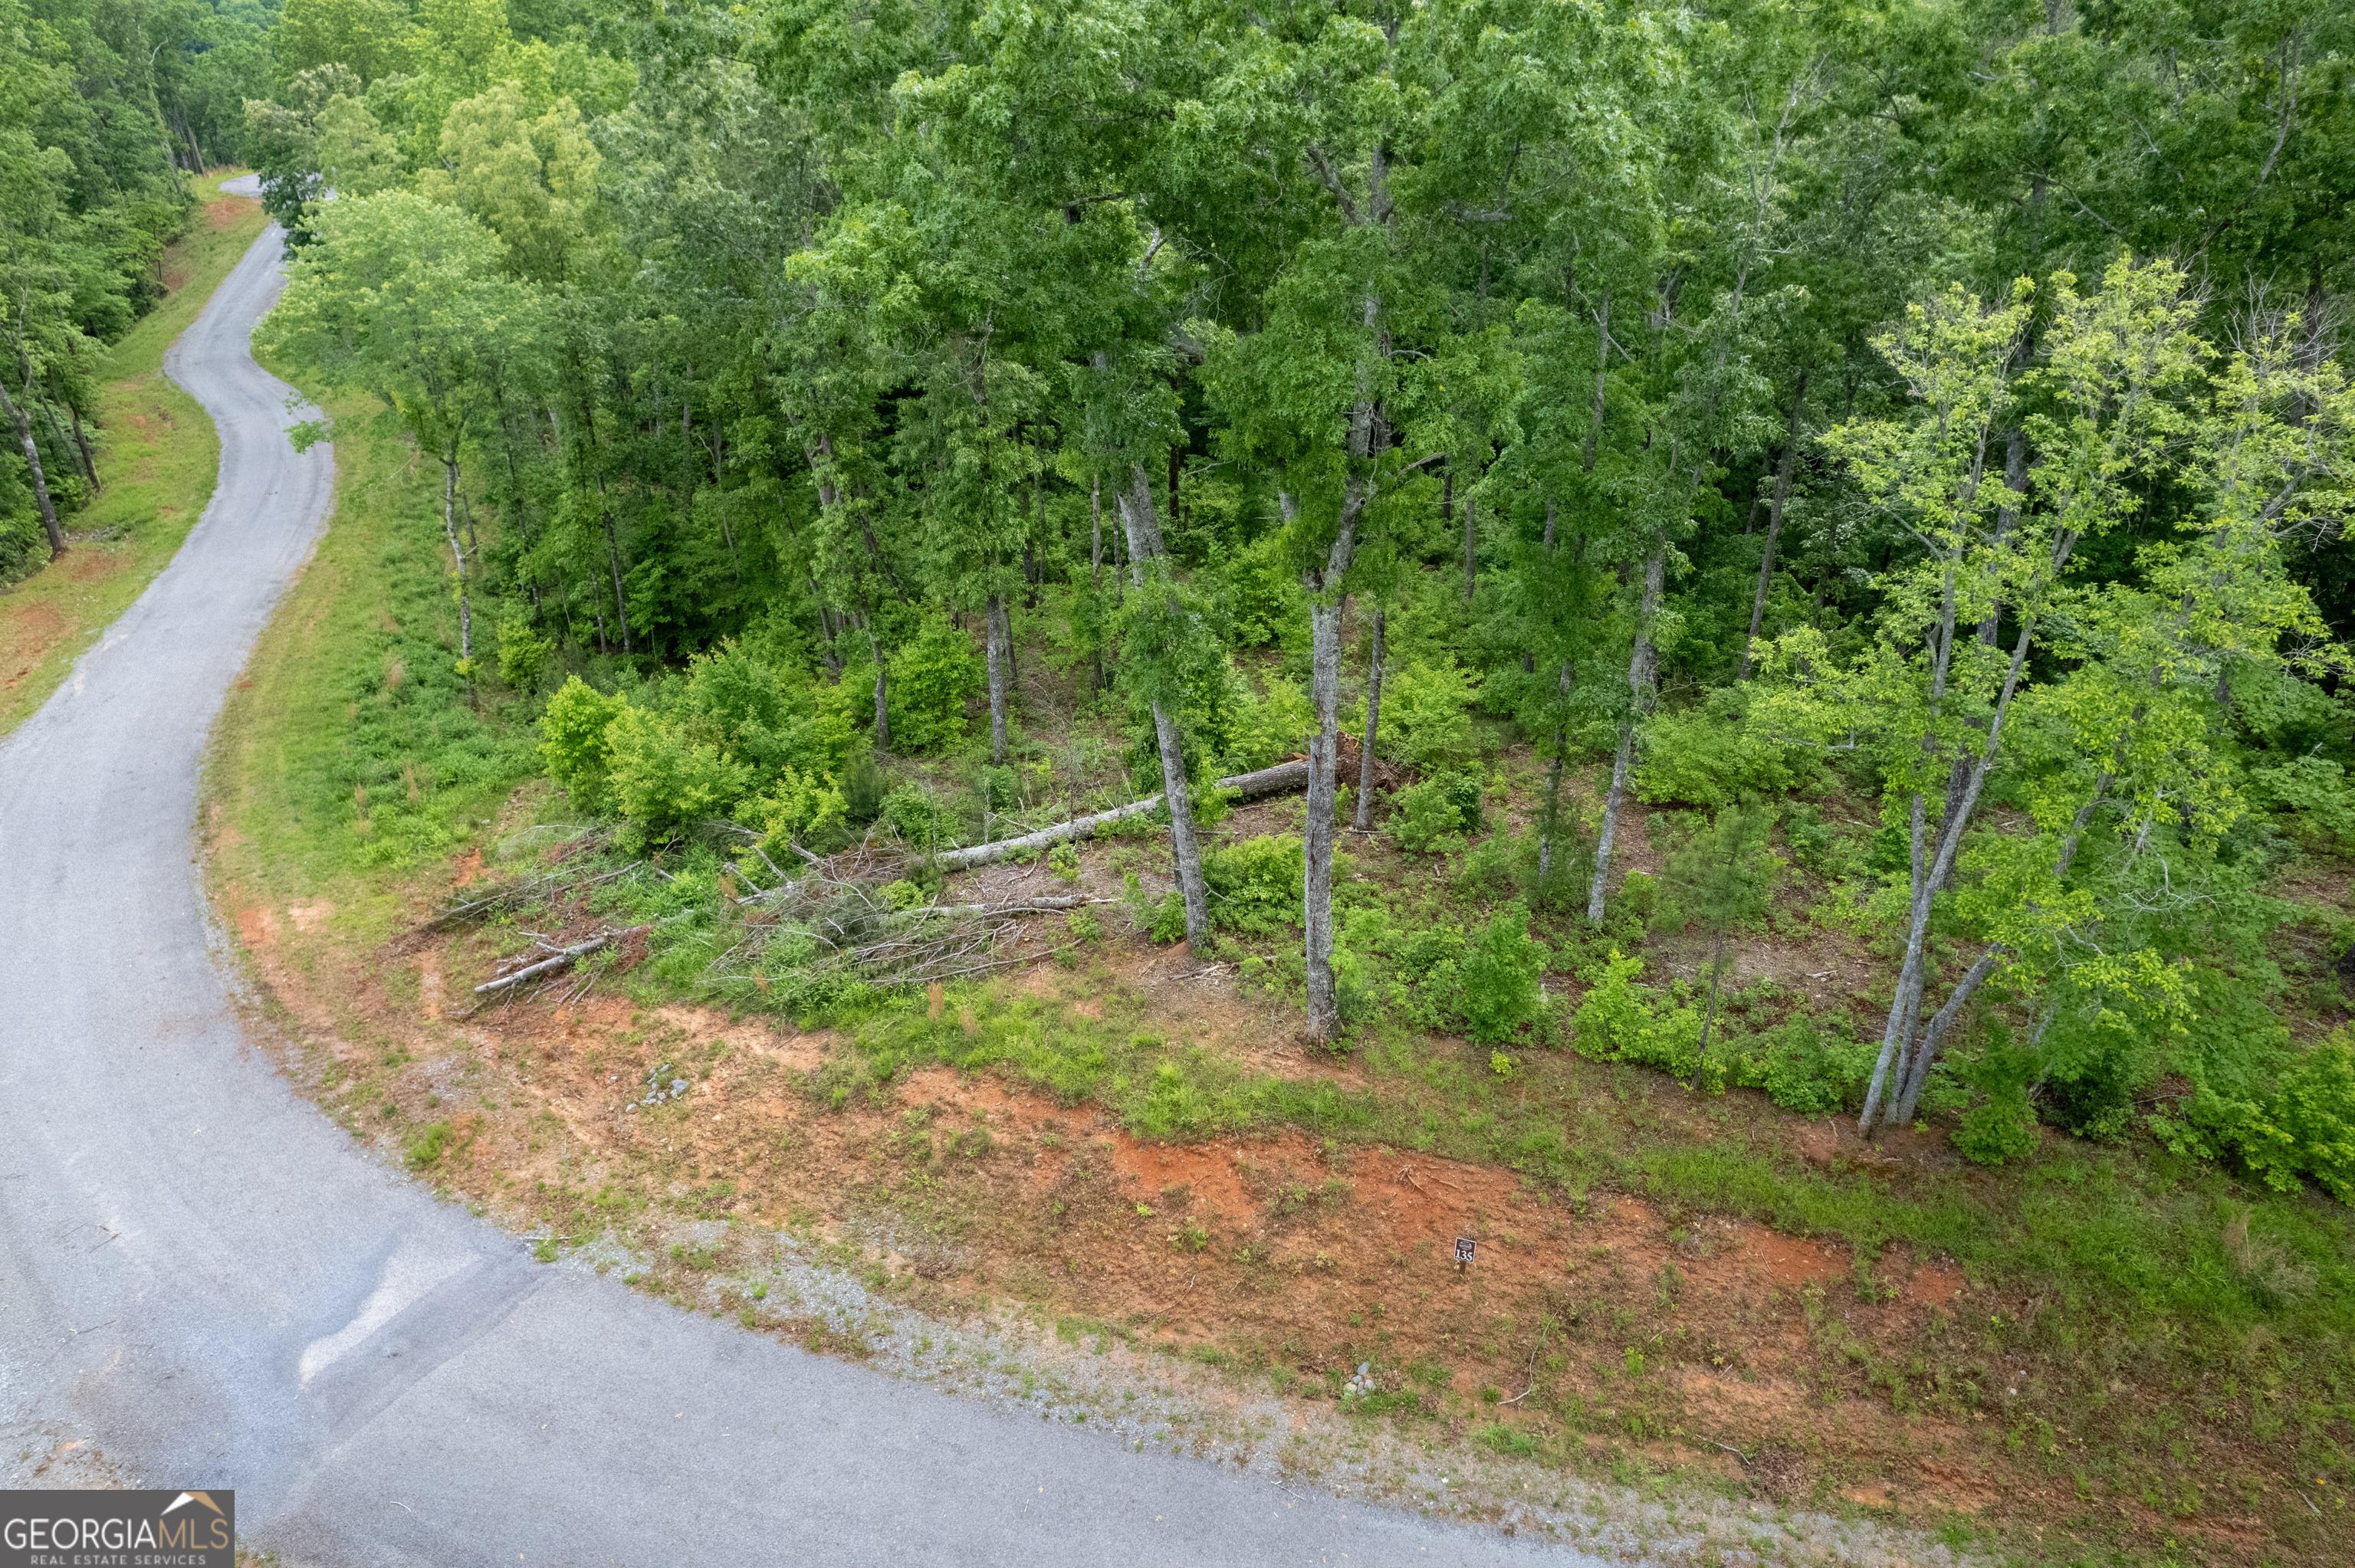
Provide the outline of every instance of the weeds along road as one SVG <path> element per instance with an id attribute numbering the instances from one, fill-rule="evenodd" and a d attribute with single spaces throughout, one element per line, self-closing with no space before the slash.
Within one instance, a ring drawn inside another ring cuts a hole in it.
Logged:
<path id="1" fill-rule="evenodd" d="M 0 1468 L 7 1483 L 234 1487 L 247 1541 L 288 1563 L 1339 1563 L 1593 1561 L 1314 1493 L 1285 1495 L 1263 1478 L 1127 1451 L 1081 1430 L 996 1413 L 663 1307 L 606 1278 L 529 1263 L 522 1246 L 365 1158 L 241 1039 L 193 858 L 198 761 L 223 693 L 329 513 L 334 470 L 325 446 L 298 457 L 284 438 L 291 390 L 253 364 L 247 335 L 278 291 L 276 228 L 235 269 L 166 362 L 217 421 L 224 449 L 216 496 L 176 558 L 0 752 Z"/>

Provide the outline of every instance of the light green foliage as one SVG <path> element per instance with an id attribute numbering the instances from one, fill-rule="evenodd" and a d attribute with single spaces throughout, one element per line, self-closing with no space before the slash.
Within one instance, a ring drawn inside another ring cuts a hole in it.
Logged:
<path id="1" fill-rule="evenodd" d="M 751 768 L 725 757 L 716 746 L 697 741 L 654 714 L 625 705 L 605 732 L 612 753 L 608 787 L 614 809 L 641 836 L 662 837 L 706 819 L 726 816 L 742 797 L 753 779 Z"/>
<path id="2" fill-rule="evenodd" d="M 965 736 L 965 701 L 984 687 L 986 674 L 971 639 L 942 616 L 928 617 L 914 639 L 891 660 L 887 702 L 893 748 L 914 755 L 932 751 L 961 740 Z"/>
<path id="3" fill-rule="evenodd" d="M 1495 914 L 1476 934 L 1459 965 L 1465 1012 L 1473 1041 L 1486 1044 L 1511 1039 L 1522 1026 L 1540 1017 L 1543 1004 L 1540 980 L 1549 956 L 1543 944 L 1529 938 L 1528 907 L 1516 902 Z"/>
<path id="4" fill-rule="evenodd" d="M 1476 750 L 1470 709 L 1478 694 L 1478 681 L 1451 662 L 1416 661 L 1397 671 L 1385 682 L 1378 750 L 1395 756 L 1414 770 L 1424 771 L 1467 760 Z"/>
<path id="5" fill-rule="evenodd" d="M 2309 1177 L 2342 1202 L 2355 1204 L 2355 1034 L 2343 1027 L 2320 1044 L 2290 1058 L 2280 1074 L 2276 1088 L 2261 1107 L 2233 1125 L 2231 1135 L 2240 1155 L 2268 1184 L 2280 1191 L 2294 1191 Z"/>
<path id="6" fill-rule="evenodd" d="M 890 791 L 880 801 L 879 816 L 906 844 L 928 853 L 937 847 L 948 847 L 953 826 L 949 811 L 932 794 L 916 785 L 903 785 Z"/>
<path id="7" fill-rule="evenodd" d="M 2291 757 L 2278 765 L 2256 765 L 2249 770 L 2249 792 L 2254 803 L 2282 814 L 2281 821 L 2287 829 L 2326 842 L 2355 832 L 2355 788 L 2350 788 L 2342 763 L 2309 754 Z"/>
<path id="8" fill-rule="evenodd" d="M 1784 795 L 1799 786 L 1813 771 L 1810 749 L 1778 739 L 1747 718 L 1746 687 L 1723 687 L 1711 692 L 1700 705 L 1681 710 L 1664 710 L 1643 726 L 1636 790 L 1645 801 L 1716 807 L 1744 797 Z"/>
<path id="9" fill-rule="evenodd" d="M 2023 1086 L 2010 1083 L 1990 1093 L 1983 1103 L 1965 1112 L 1951 1138 L 1954 1148 L 1966 1158 L 1981 1165 L 1999 1166 L 2009 1160 L 2018 1160 L 2034 1152 L 2038 1145 L 2036 1121 Z"/>
<path id="10" fill-rule="evenodd" d="M 550 777 L 568 790 L 578 808 L 593 813 L 608 806 L 607 786 L 613 757 L 610 728 L 628 705 L 622 697 L 600 693 L 574 675 L 551 697 L 543 715 L 540 753 Z"/>
<path id="11" fill-rule="evenodd" d="M 1305 599 L 1278 536 L 1266 534 L 1227 560 L 1221 573 L 1227 588 L 1233 618 L 1233 639 L 1238 647 L 1263 647 L 1294 635 L 1305 617 Z"/>
<path id="12" fill-rule="evenodd" d="M 526 693 L 536 690 L 554 647 L 553 641 L 537 631 L 528 617 L 512 613 L 499 620 L 497 639 L 497 665 L 501 680 L 508 686 Z"/>
<path id="13" fill-rule="evenodd" d="M 534 117 L 518 86 L 508 81 L 451 107 L 440 134 L 440 165 L 421 172 L 419 187 L 433 199 L 449 201 L 475 217 L 505 241 L 508 264 L 517 276 L 553 285 L 565 281 L 574 252 L 587 240 L 598 218 L 597 191 L 601 163 L 578 107 L 565 99 Z"/>
<path id="14" fill-rule="evenodd" d="M 1219 927 L 1254 937 L 1273 936 L 1298 923 L 1302 917 L 1304 842 L 1298 834 L 1276 834 L 1250 839 L 1204 853 L 1203 873 L 1209 889 L 1212 921 Z M 1185 937 L 1183 903 L 1174 889 L 1156 908 L 1150 929 L 1156 941 L 1173 942 Z"/>
<path id="15" fill-rule="evenodd" d="M 1254 690 L 1251 678 L 1231 667 L 1219 708 L 1209 715 L 1205 726 L 1226 767 L 1240 772 L 1268 767 L 1305 752 L 1316 723 L 1313 705 L 1300 685 L 1272 672 L 1262 678 L 1264 692 Z"/>
<path id="16" fill-rule="evenodd" d="M 839 687 L 827 686 L 801 671 L 783 672 L 739 645 L 727 642 L 711 653 L 691 659 L 680 705 L 679 721 L 689 735 L 751 768 L 756 782 L 788 768 L 815 779 L 843 768 L 858 749 L 856 727 Z"/>
<path id="17" fill-rule="evenodd" d="M 398 146 L 392 138 L 383 133 L 364 101 L 338 94 L 330 99 L 316 119 L 314 132 L 317 166 L 323 186 L 333 190 L 339 200 L 377 195 L 398 185 L 403 173 Z"/>
<path id="18" fill-rule="evenodd" d="M 746 806 L 745 814 L 762 828 L 767 837 L 763 846 L 775 858 L 782 853 L 789 855 L 794 843 L 805 844 L 847 819 L 847 806 L 841 789 L 826 775 L 805 775 L 789 765 L 781 769 L 764 793 Z"/>
<path id="19" fill-rule="evenodd" d="M 1690 1078 L 1698 1066 L 1702 1019 L 1700 1010 L 1686 1005 L 1665 1005 L 1636 982 L 1645 966 L 1641 958 L 1625 957 L 1613 950 L 1602 978 L 1582 999 L 1572 1019 L 1572 1039 L 1580 1053 L 1598 1061 L 1624 1061 L 1654 1067 L 1680 1077 Z"/>

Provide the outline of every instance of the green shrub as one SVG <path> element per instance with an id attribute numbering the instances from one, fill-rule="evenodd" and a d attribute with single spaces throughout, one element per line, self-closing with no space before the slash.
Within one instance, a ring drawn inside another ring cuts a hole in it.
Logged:
<path id="1" fill-rule="evenodd" d="M 1503 1042 L 1542 1012 L 1541 978 L 1548 956 L 1546 948 L 1528 935 L 1528 908 L 1517 901 L 1490 918 L 1474 938 L 1458 968 L 1471 1039 L 1484 1044 Z"/>
<path id="2" fill-rule="evenodd" d="M 690 660 L 677 716 L 688 741 L 711 746 L 726 758 L 753 769 L 756 785 L 788 768 L 813 777 L 842 770 L 857 747 L 855 711 L 860 693 L 825 685 L 801 670 L 780 671 L 731 641 L 712 652 Z"/>
<path id="3" fill-rule="evenodd" d="M 871 758 L 862 757 L 852 762 L 841 777 L 840 785 L 845 805 L 846 820 L 851 823 L 863 826 L 875 821 L 880 813 L 890 783 Z"/>
<path id="4" fill-rule="evenodd" d="M 805 842 L 847 819 L 847 808 L 843 793 L 831 779 L 822 775 L 806 776 L 789 767 L 783 769 L 763 795 L 751 803 L 747 813 L 767 836 L 762 847 L 774 856 L 782 845 L 794 842 Z"/>
<path id="5" fill-rule="evenodd" d="M 924 789 L 913 785 L 904 785 L 890 791 L 881 800 L 879 817 L 907 844 L 928 852 L 951 839 L 952 815 Z"/>
<path id="6" fill-rule="evenodd" d="M 1654 916 L 1659 906 L 1659 880 L 1651 874 L 1638 871 L 1630 871 L 1625 875 L 1617 900 L 1615 912 L 1623 915 L 1632 921 L 1639 934 Z"/>
<path id="7" fill-rule="evenodd" d="M 1299 834 L 1263 836 L 1209 852 L 1201 857 L 1212 926 L 1252 936 L 1272 936 L 1304 920 L 1305 842 Z M 1173 888 L 1154 909 L 1148 931 L 1156 942 L 1176 942 L 1185 936 L 1182 892 Z M 1338 881 L 1347 857 L 1336 855 L 1336 877 Z"/>
<path id="8" fill-rule="evenodd" d="M 1228 557 L 1219 574 L 1223 578 L 1232 609 L 1234 643 L 1241 647 L 1254 647 L 1275 643 L 1304 619 L 1305 595 L 1285 553 L 1285 541 L 1280 534 L 1270 532 Z"/>
<path id="9" fill-rule="evenodd" d="M 1959 1080 L 1983 1096 L 1982 1102 L 1964 1114 L 1951 1141 L 1958 1152 L 1976 1162 L 1994 1166 L 2030 1155 L 2039 1145 L 2037 1121 L 2029 1096 L 2030 1083 L 2038 1067 L 2036 1052 L 2015 1044 L 2007 1028 L 1992 1020 L 1986 1026 L 1987 1044 L 1976 1055 L 1964 1052 L 1950 1059 L 1950 1067 Z"/>
<path id="10" fill-rule="evenodd" d="M 1465 773 L 1442 773 L 1396 792 L 1392 800 L 1391 832 L 1401 848 L 1416 853 L 1446 853 L 1463 847 L 1465 833 L 1478 831 L 1484 821 L 1482 788 L 1478 778 Z"/>
<path id="11" fill-rule="evenodd" d="M 1878 1054 L 1876 1043 L 1853 1041 L 1848 1034 L 1845 1015 L 1836 1013 L 1823 1025 L 1807 1014 L 1799 1014 L 1769 1030 L 1737 1043 L 1730 1073 L 1737 1086 L 1762 1089 L 1778 1107 L 1810 1118 L 1828 1116 L 1847 1106 L 1859 1106 Z"/>
<path id="12" fill-rule="evenodd" d="M 2023 1086 L 2012 1086 L 2000 1090 L 1964 1114 L 1950 1141 L 1964 1157 L 1982 1165 L 1999 1166 L 2008 1159 L 2021 1159 L 2036 1150 L 2038 1138 L 2036 1119 Z"/>
<path id="13" fill-rule="evenodd" d="M 1271 936 L 1304 920 L 1305 842 L 1299 834 L 1280 834 L 1255 838 L 1212 851 L 1203 856 L 1203 873 L 1209 895 L 1211 917 L 1218 926 L 1247 935 Z M 1336 881 L 1340 880 L 1343 856 L 1336 855 Z"/>
<path id="14" fill-rule="evenodd" d="M 550 777 L 569 791 L 576 806 L 594 813 L 605 810 L 607 782 L 613 758 L 609 728 L 628 705 L 621 696 L 600 694 L 575 675 L 549 700 L 540 723 L 544 738 L 538 750 Z"/>
<path id="15" fill-rule="evenodd" d="M 626 705 L 606 732 L 612 750 L 610 789 L 613 805 L 639 838 L 665 836 L 697 821 L 727 813 L 743 796 L 751 782 L 751 769 L 722 756 L 716 747 L 689 741 L 655 715 Z"/>
<path id="16" fill-rule="evenodd" d="M 1575 1049 L 1593 1060 L 1626 1062 L 1654 1067 L 1689 1080 L 1698 1069 L 1702 1015 L 1692 1007 L 1664 1004 L 1646 989 L 1634 983 L 1645 966 L 1641 958 L 1624 957 L 1613 949 L 1603 976 L 1582 1000 L 1572 1022 Z M 1726 1068 L 1726 1054 L 1713 1053 L 1710 1081 L 1704 1087 L 1722 1088 Z"/>
<path id="17" fill-rule="evenodd" d="M 2282 1073 L 2277 1088 L 2258 1115 L 2242 1124 L 2237 1141 L 2249 1166 L 2276 1190 L 2293 1191 L 2302 1177 L 2310 1176 L 2343 1202 L 2355 1203 L 2355 1036 L 2343 1027 Z"/>
<path id="18" fill-rule="evenodd" d="M 971 639 L 942 615 L 928 616 L 915 638 L 899 649 L 890 660 L 886 698 L 892 749 L 910 754 L 928 752 L 963 739 L 965 733 L 964 702 L 986 684 L 986 669 Z"/>
<path id="19" fill-rule="evenodd" d="M 1264 692 L 1254 691 L 1250 678 L 1230 662 L 1226 669 L 1220 692 L 1204 720 L 1205 736 L 1228 769 L 1243 772 L 1267 767 L 1305 751 L 1316 723 L 1314 705 L 1297 683 L 1272 672 L 1263 677 Z"/>
<path id="20" fill-rule="evenodd" d="M 553 649 L 553 641 L 537 632 L 528 616 L 515 614 L 503 617 L 497 626 L 497 667 L 501 681 L 514 690 L 528 692 L 537 689 L 548 659 Z"/>
<path id="21" fill-rule="evenodd" d="M 1389 677 L 1384 685 L 1378 750 L 1396 757 L 1419 772 L 1469 758 L 1476 747 L 1470 711 L 1478 689 L 1476 679 L 1450 662 L 1433 663 L 1416 659 Z"/>
<path id="22" fill-rule="evenodd" d="M 1748 687 L 1732 686 L 1714 689 L 1702 705 L 1681 711 L 1661 711 L 1645 724 L 1636 783 L 1637 795 L 1646 802 L 1721 806 L 1745 795 L 1774 797 L 1792 792 L 1813 768 L 1813 751 L 1803 746 L 1784 743 L 1748 722 Z"/>
<path id="23" fill-rule="evenodd" d="M 2355 832 L 2355 789 L 2350 789 L 2340 763 L 2319 757 L 2308 755 L 2294 757 L 2279 766 L 2259 766 L 2249 768 L 2250 795 L 2256 803 L 2286 814 L 2286 824 L 2323 840 Z"/>

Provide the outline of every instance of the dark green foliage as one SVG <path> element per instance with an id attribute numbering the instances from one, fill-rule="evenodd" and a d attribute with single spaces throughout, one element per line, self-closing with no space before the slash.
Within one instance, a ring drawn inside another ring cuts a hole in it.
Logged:
<path id="1" fill-rule="evenodd" d="M 862 826 L 876 820 L 880 813 L 889 787 L 888 780 L 871 758 L 860 757 L 852 762 L 843 776 L 841 784 L 847 822 Z"/>
<path id="2" fill-rule="evenodd" d="M 1543 1002 L 1540 980 L 1549 956 L 1545 948 L 1529 936 L 1529 910 L 1516 902 L 1497 913 L 1474 936 L 1459 965 L 1465 1012 L 1472 1040 L 1484 1044 L 1505 1042 L 1541 1014 Z"/>
<path id="3" fill-rule="evenodd" d="M 1297 834 L 1281 834 L 1252 839 L 1205 853 L 1202 863 L 1214 926 L 1246 936 L 1269 938 L 1298 924 L 1303 916 L 1303 841 Z M 1174 942 L 1185 936 L 1182 901 L 1174 889 L 1156 909 L 1151 932 L 1156 941 Z"/>
<path id="4" fill-rule="evenodd" d="M 1976 1058 L 1960 1065 L 1958 1075 L 1982 1097 L 1980 1103 L 1965 1112 L 1952 1139 L 1955 1149 L 1970 1160 L 1985 1165 L 1997 1165 L 2031 1154 L 2038 1146 L 2037 1122 L 2027 1091 L 2037 1063 L 2033 1051 L 2016 1044 L 2000 1022 L 1987 1025 L 1986 1044 Z"/>
<path id="5" fill-rule="evenodd" d="M 1445 771 L 1397 792 L 1391 800 L 1390 826 L 1401 847 L 1420 853 L 1441 853 L 1462 848 L 1466 834 L 1479 831 L 1484 820 L 1482 782 L 1474 775 Z"/>

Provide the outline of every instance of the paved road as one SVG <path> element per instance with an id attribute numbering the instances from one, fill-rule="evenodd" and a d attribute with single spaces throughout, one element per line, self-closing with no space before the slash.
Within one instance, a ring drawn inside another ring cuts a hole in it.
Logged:
<path id="1" fill-rule="evenodd" d="M 282 436 L 290 390 L 253 365 L 246 337 L 278 290 L 275 228 L 240 263 L 165 363 L 216 418 L 224 445 L 218 493 L 181 552 L 46 706 L 0 747 L 0 1473 L 16 1481 L 69 1442 L 95 1448 L 126 1482 L 236 1488 L 246 1539 L 302 1563 L 1339 1563 L 1586 1560 L 1328 1498 L 1291 1504 L 1265 1483 L 1195 1462 L 1129 1454 L 1103 1437 L 994 1412 L 663 1308 L 606 1279 L 530 1265 L 517 1244 L 366 1160 L 240 1039 L 192 857 L 198 758 L 225 689 L 328 514 L 333 457 L 324 446 L 297 457 Z"/>

